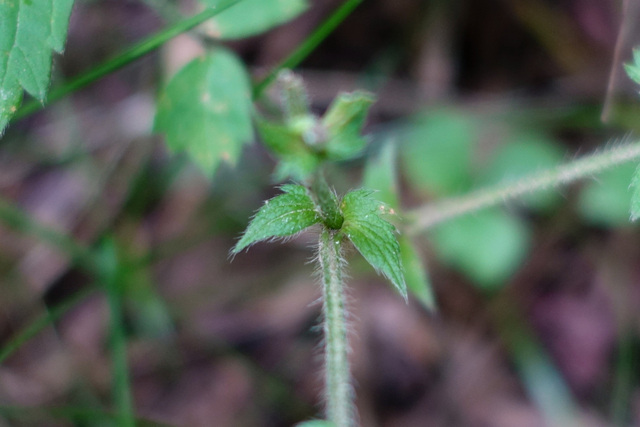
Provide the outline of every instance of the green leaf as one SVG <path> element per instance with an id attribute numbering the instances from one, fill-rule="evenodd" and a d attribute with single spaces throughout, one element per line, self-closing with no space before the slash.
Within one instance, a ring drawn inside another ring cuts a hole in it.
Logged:
<path id="1" fill-rule="evenodd" d="M 244 67 L 234 55 L 225 49 L 217 49 L 208 55 L 194 60 L 181 69 L 171 80 L 161 95 L 158 104 L 154 129 L 165 134 L 169 148 L 175 152 L 184 151 L 211 177 L 222 160 L 235 163 L 240 156 L 243 144 L 251 140 L 253 136 L 251 117 L 252 111 L 251 92 L 249 79 Z"/>
<path id="2" fill-rule="evenodd" d="M 10 118 L 16 111 L 22 99 L 22 88 L 40 101 L 44 102 L 49 84 L 51 67 L 52 49 L 58 52 L 63 50 L 70 15 L 74 0 L 0 0 L 0 136 Z"/>
<path id="3" fill-rule="evenodd" d="M 344 220 L 341 231 L 353 244 L 374 269 L 389 279 L 401 295 L 406 299 L 407 291 L 400 254 L 400 247 L 395 235 L 395 227 L 380 216 L 386 213 L 393 213 L 384 204 L 372 197 L 373 192 L 369 190 L 354 190 L 345 195 L 341 204 Z"/>
<path id="4" fill-rule="evenodd" d="M 629 183 L 635 181 L 634 176 L 636 169 L 635 164 L 624 164 L 603 172 L 585 186 L 581 191 L 578 203 L 579 212 L 588 222 L 602 226 L 624 226 L 629 224 L 629 213 L 633 205 L 631 200 L 635 199 L 635 193 L 629 194 Z"/>
<path id="5" fill-rule="evenodd" d="M 415 298 L 426 308 L 431 311 L 436 311 L 436 305 L 432 287 L 430 282 L 423 262 L 410 239 L 404 235 L 400 235 L 399 241 L 402 264 L 404 268 L 404 273 L 408 289 Z"/>
<path id="6" fill-rule="evenodd" d="M 289 184 L 281 187 L 284 193 L 269 200 L 258 211 L 240 240 L 233 249 L 231 253 L 235 254 L 252 244 L 262 240 L 277 237 L 286 237 L 297 233 L 312 225 L 319 223 L 321 219 L 306 188 L 300 185 Z"/>
<path id="7" fill-rule="evenodd" d="M 482 187 L 507 183 L 542 170 L 549 170 L 561 163 L 563 158 L 563 152 L 555 142 L 545 135 L 539 133 L 521 132 L 511 138 L 510 142 L 500 147 L 489 162 L 480 181 Z M 531 208 L 541 211 L 549 210 L 561 200 L 560 196 L 554 188 L 546 191 L 541 191 L 521 197 L 522 201 Z"/>
<path id="8" fill-rule="evenodd" d="M 640 84 L 640 49 L 633 49 L 633 60 L 634 60 L 633 64 L 624 64 L 625 70 L 630 78 L 636 83 Z"/>
<path id="9" fill-rule="evenodd" d="M 635 171 L 633 177 L 631 181 L 630 187 L 632 191 L 631 204 L 630 213 L 631 221 L 636 221 L 640 216 L 640 166 L 638 166 Z"/>
<path id="10" fill-rule="evenodd" d="M 276 174 L 277 179 L 282 180 L 288 177 L 298 180 L 304 180 L 316 170 L 320 163 L 320 159 L 317 154 L 310 150 L 304 142 L 301 134 L 289 126 L 273 123 L 258 117 L 256 121 L 257 130 L 266 147 L 272 151 L 279 159 Z"/>
<path id="11" fill-rule="evenodd" d="M 401 152 L 402 160 L 405 166 L 406 176 L 412 186 L 434 195 L 442 196 L 464 192 L 470 188 L 471 180 L 473 151 L 477 126 L 474 120 L 456 111 L 442 110 L 433 110 L 423 117 L 419 118 L 412 123 L 406 135 Z"/>
<path id="12" fill-rule="evenodd" d="M 366 188 L 377 190 L 376 198 L 390 206 L 397 209 L 399 206 L 396 173 L 396 154 L 395 145 L 391 142 L 386 142 L 376 157 L 370 158 L 366 165 L 364 172 L 363 185 Z"/>
<path id="13" fill-rule="evenodd" d="M 217 16 L 208 23 L 210 35 L 220 39 L 235 39 L 247 37 L 262 33 L 294 18 L 303 12 L 308 8 L 308 2 L 304 0 L 242 0 L 241 2 Z M 221 0 L 200 0 L 205 6 L 216 7 Z"/>
<path id="14" fill-rule="evenodd" d="M 527 253 L 529 242 L 529 233 L 527 227 L 517 218 L 498 209 L 483 211 L 444 223 L 434 228 L 431 241 L 438 256 L 448 263 L 456 267 L 482 287 L 486 289 L 494 289 L 504 285 L 506 280 L 512 275 L 519 266 Z"/>
<path id="15" fill-rule="evenodd" d="M 341 94 L 334 100 L 322 119 L 322 123 L 327 131 L 327 141 L 325 147 L 327 157 L 333 160 L 346 160 L 358 155 L 365 145 L 366 141 L 360 134 L 367 116 L 369 109 L 375 100 L 371 93 L 360 91 L 356 91 L 352 93 Z"/>

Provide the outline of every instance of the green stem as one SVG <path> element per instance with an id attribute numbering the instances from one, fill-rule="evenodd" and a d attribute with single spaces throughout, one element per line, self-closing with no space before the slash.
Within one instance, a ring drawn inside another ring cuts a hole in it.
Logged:
<path id="1" fill-rule="evenodd" d="M 560 166 L 554 169 L 540 172 L 505 185 L 500 185 L 472 192 L 466 195 L 417 208 L 407 213 L 407 217 L 413 219 L 413 223 L 406 231 L 411 234 L 416 234 L 426 230 L 440 223 L 460 216 L 465 214 L 504 203 L 530 193 L 564 185 L 593 175 L 618 165 L 640 159 L 640 142 L 617 146 L 606 150 Z"/>
<path id="2" fill-rule="evenodd" d="M 352 425 L 354 411 L 353 395 L 350 380 L 350 373 L 348 359 L 348 346 L 346 328 L 346 319 L 342 272 L 341 246 L 337 233 L 323 228 L 319 241 L 319 259 L 322 271 L 324 304 L 323 309 L 324 319 L 325 349 L 325 373 L 326 413 L 328 420 L 334 423 L 336 427 L 348 427 Z"/>
<path id="3" fill-rule="evenodd" d="M 54 89 L 50 91 L 47 97 L 47 103 L 50 104 L 76 91 L 85 87 L 110 73 L 119 69 L 158 48 L 171 39 L 185 32 L 190 30 L 234 5 L 243 0 L 226 0 L 216 7 L 209 8 L 191 17 L 177 23 L 142 41 L 123 53 L 99 65 L 68 83 Z M 44 105 L 36 101 L 31 101 L 19 109 L 13 119 L 19 119 L 31 114 L 43 108 Z"/>
<path id="4" fill-rule="evenodd" d="M 268 75 L 260 81 L 255 84 L 253 92 L 253 99 L 260 98 L 265 89 L 275 80 L 280 70 L 287 68 L 294 68 L 299 64 L 330 34 L 334 31 L 334 29 L 364 0 L 348 0 L 340 7 L 315 30 L 299 47 L 280 63 L 272 69 Z"/>

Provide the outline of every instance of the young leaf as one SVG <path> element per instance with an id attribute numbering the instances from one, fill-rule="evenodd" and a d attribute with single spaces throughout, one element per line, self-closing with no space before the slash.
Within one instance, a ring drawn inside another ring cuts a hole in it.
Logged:
<path id="1" fill-rule="evenodd" d="M 340 95 L 335 99 L 322 119 L 322 122 L 325 127 L 328 134 L 328 138 L 325 149 L 328 157 L 333 160 L 346 160 L 356 156 L 364 147 L 367 141 L 360 134 L 370 107 L 375 100 L 372 94 L 360 91 Z"/>
<path id="2" fill-rule="evenodd" d="M 279 159 L 276 174 L 277 179 L 283 180 L 289 176 L 296 180 L 304 180 L 316 170 L 320 163 L 320 159 L 304 142 L 301 135 L 295 130 L 285 125 L 270 122 L 258 117 L 256 120 L 257 129 L 263 142 Z"/>
<path id="3" fill-rule="evenodd" d="M 16 111 L 22 99 L 22 88 L 40 101 L 44 102 L 50 79 L 52 49 L 58 52 L 63 50 L 70 15 L 74 0 L 40 0 L 36 1 L 6 0 L 0 2 L 0 136 L 10 118 Z"/>
<path id="4" fill-rule="evenodd" d="M 284 193 L 265 202 L 250 223 L 242 237 L 234 247 L 231 253 L 235 254 L 254 243 L 263 240 L 275 237 L 283 237 L 295 234 L 321 221 L 320 217 L 306 188 L 300 185 L 289 184 L 281 187 Z"/>
<path id="5" fill-rule="evenodd" d="M 242 0 L 241 2 L 217 16 L 208 23 L 211 34 L 215 37 L 222 39 L 237 39 L 259 34 L 290 20 L 302 13 L 308 8 L 308 2 L 304 0 Z M 221 0 L 201 0 L 202 3 L 210 7 L 216 7 Z"/>
<path id="6" fill-rule="evenodd" d="M 211 176 L 221 161 L 235 162 L 240 155 L 243 144 L 251 140 L 253 136 L 251 119 L 252 109 L 250 83 L 245 69 L 236 56 L 224 49 L 217 49 L 208 55 L 194 60 L 188 64 L 172 78 L 159 99 L 155 121 L 155 130 L 165 134 L 169 148 L 174 151 L 186 151 L 205 173 Z"/>
<path id="7" fill-rule="evenodd" d="M 395 235 L 395 227 L 380 216 L 388 211 L 388 207 L 372 197 L 372 190 L 355 190 L 345 195 L 341 204 L 344 220 L 341 231 L 353 244 L 374 269 L 389 279 L 401 295 L 406 299 L 407 291 L 400 254 L 400 248 Z"/>
<path id="8" fill-rule="evenodd" d="M 640 166 L 638 166 L 635 171 L 630 186 L 632 190 L 631 206 L 630 211 L 631 221 L 634 221 L 640 218 Z"/>

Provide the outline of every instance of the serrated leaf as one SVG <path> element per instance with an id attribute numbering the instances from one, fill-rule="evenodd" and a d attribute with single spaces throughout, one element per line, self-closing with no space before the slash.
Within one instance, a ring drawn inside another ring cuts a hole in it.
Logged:
<path id="1" fill-rule="evenodd" d="M 290 177 L 296 180 L 303 180 L 313 173 L 318 167 L 320 163 L 320 159 L 317 154 L 310 150 L 304 142 L 300 133 L 288 126 L 270 122 L 261 118 L 257 118 L 256 123 L 257 129 L 264 144 L 277 156 L 279 160 L 276 172 L 276 177 L 280 180 Z"/>
<path id="2" fill-rule="evenodd" d="M 251 89 L 248 76 L 244 67 L 235 55 L 224 49 L 217 49 L 208 55 L 194 60 L 181 69 L 171 80 L 161 95 L 158 104 L 154 129 L 165 134 L 168 147 L 175 152 L 186 152 L 207 175 L 212 176 L 221 161 L 235 163 L 240 156 L 243 144 L 249 142 L 253 136 L 251 116 L 252 112 Z"/>
<path id="3" fill-rule="evenodd" d="M 529 233 L 525 224 L 519 219 L 500 210 L 496 209 L 482 211 L 472 215 L 467 215 L 439 225 L 433 229 L 431 241 L 438 256 L 448 263 L 456 267 L 482 288 L 492 290 L 504 285 L 506 281 L 518 267 L 526 254 L 529 244 Z"/>
<path id="4" fill-rule="evenodd" d="M 578 209 L 583 218 L 593 224 L 604 226 L 624 226 L 629 224 L 629 213 L 632 209 L 633 203 L 633 193 L 630 202 L 629 183 L 633 181 L 636 170 L 636 166 L 632 164 L 623 164 L 599 174 L 596 180 L 588 182 L 581 190 L 578 202 Z"/>
<path id="5" fill-rule="evenodd" d="M 375 195 L 377 199 L 394 208 L 399 208 L 396 171 L 396 155 L 395 144 L 388 142 L 383 146 L 378 155 L 369 159 L 366 164 L 364 172 L 363 183 L 363 187 L 378 191 Z"/>
<path id="6" fill-rule="evenodd" d="M 250 245 L 259 241 L 276 237 L 286 237 L 297 233 L 321 221 L 320 217 L 306 188 L 300 185 L 289 184 L 281 187 L 284 193 L 269 200 L 263 205 L 253 218 L 242 237 L 233 249 L 231 253 L 236 254 Z"/>
<path id="7" fill-rule="evenodd" d="M 399 240 L 400 250 L 405 279 L 409 292 L 426 308 L 431 311 L 436 311 L 436 303 L 431 284 L 423 261 L 416 250 L 410 239 L 404 235 L 400 235 Z"/>
<path id="8" fill-rule="evenodd" d="M 372 196 L 373 192 L 369 190 L 354 190 L 344 196 L 341 205 L 344 220 L 341 231 L 354 245 L 367 261 L 377 272 L 382 274 L 389 279 L 401 295 L 406 299 L 407 291 L 400 254 L 400 247 L 395 235 L 395 227 L 390 223 L 381 217 L 382 214 L 389 213 L 389 209 L 382 203 L 377 200 Z"/>
<path id="9" fill-rule="evenodd" d="M 22 99 L 22 89 L 44 103 L 49 84 L 52 54 L 52 50 L 62 52 L 66 37 L 69 18 L 74 0 L 5 0 L 0 2 L 0 136 L 9 120 L 16 111 Z"/>
<path id="10" fill-rule="evenodd" d="M 633 49 L 633 60 L 634 60 L 633 64 L 624 64 L 624 67 L 627 74 L 634 82 L 640 84 L 640 49 Z"/>
<path id="11" fill-rule="evenodd" d="M 355 157 L 364 147 L 367 141 L 360 134 L 367 116 L 369 109 L 375 100 L 372 94 L 361 91 L 357 91 L 352 93 L 341 94 L 334 100 L 322 119 L 322 123 L 326 129 L 328 138 L 325 147 L 327 157 L 333 160 L 345 160 Z"/>
<path id="12" fill-rule="evenodd" d="M 630 217 L 631 221 L 636 221 L 640 216 L 640 166 L 638 166 L 635 171 L 632 179 L 630 184 L 630 188 L 632 192 L 630 213 Z"/>
<path id="13" fill-rule="evenodd" d="M 247 37 L 259 34 L 286 22 L 296 17 L 308 8 L 308 2 L 304 0 L 242 0 L 241 2 L 220 14 L 207 23 L 210 34 L 218 39 L 235 39 Z M 222 0 L 200 0 L 205 6 L 216 7 Z"/>

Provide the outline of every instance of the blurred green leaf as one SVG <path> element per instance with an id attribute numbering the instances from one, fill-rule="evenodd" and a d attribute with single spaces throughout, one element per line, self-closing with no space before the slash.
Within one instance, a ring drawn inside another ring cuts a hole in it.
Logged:
<path id="1" fill-rule="evenodd" d="M 375 195 L 377 199 L 396 209 L 399 207 L 396 171 L 396 155 L 395 144 L 386 142 L 376 157 L 370 157 L 365 166 L 363 182 L 363 187 L 378 191 Z"/>
<path id="2" fill-rule="evenodd" d="M 400 254 L 400 248 L 395 235 L 395 227 L 380 216 L 388 212 L 388 207 L 374 198 L 371 190 L 355 190 L 346 194 L 341 204 L 344 221 L 341 231 L 354 245 L 367 261 L 377 272 L 382 274 L 392 282 L 398 292 L 406 299 L 407 291 Z"/>
<path id="3" fill-rule="evenodd" d="M 235 55 L 224 49 L 217 49 L 206 56 L 194 60 L 181 69 L 171 80 L 159 98 L 155 122 L 155 130 L 165 134 L 169 148 L 175 152 L 185 151 L 206 174 L 212 176 L 221 161 L 235 163 L 240 156 L 243 144 L 250 141 L 253 136 L 251 90 L 249 79 L 244 67 Z"/>
<path id="4" fill-rule="evenodd" d="M 437 254 L 446 262 L 459 269 L 480 286 L 486 289 L 492 289 L 502 286 L 518 267 L 526 254 L 529 243 L 529 233 L 527 227 L 519 219 L 500 210 L 486 210 L 473 214 L 467 215 L 435 227 L 433 231 L 431 241 Z"/>
<path id="5" fill-rule="evenodd" d="M 490 161 L 480 181 L 483 186 L 507 183 L 542 170 L 548 170 L 560 164 L 563 158 L 563 152 L 555 142 L 545 135 L 527 132 L 516 134 L 509 143 L 500 147 Z M 543 211 L 551 208 L 560 201 L 560 197 L 554 188 L 547 191 L 541 191 L 522 197 L 523 202 L 532 208 Z"/>
<path id="6" fill-rule="evenodd" d="M 281 187 L 284 194 L 275 197 L 265 202 L 250 223 L 242 237 L 232 250 L 233 255 L 252 244 L 269 238 L 290 236 L 299 232 L 312 225 L 319 223 L 321 219 L 306 188 L 302 186 L 289 184 Z"/>
<path id="7" fill-rule="evenodd" d="M 423 261 L 409 238 L 405 235 L 400 235 L 399 240 L 400 250 L 403 268 L 407 286 L 412 295 L 430 311 L 436 311 L 436 303 L 431 284 Z"/>
<path id="8" fill-rule="evenodd" d="M 366 144 L 366 140 L 360 134 L 365 122 L 369 109 L 375 100 L 374 96 L 368 92 L 358 91 L 351 93 L 346 93 L 340 94 L 336 97 L 323 117 L 322 121 L 327 133 L 327 140 L 325 148 L 327 157 L 333 160 L 347 160 L 359 154 Z"/>
<path id="9" fill-rule="evenodd" d="M 296 17 L 308 8 L 308 2 L 304 0 L 242 0 L 241 2 L 217 16 L 207 24 L 211 28 L 210 32 L 214 37 L 222 39 L 234 39 L 243 38 L 259 34 L 286 22 Z M 216 7 L 222 1 L 218 0 L 200 0 L 205 6 Z"/>
<path id="10" fill-rule="evenodd" d="M 582 189 L 578 202 L 578 208 L 581 215 L 588 221 L 594 224 L 605 226 L 623 226 L 629 224 L 629 214 L 632 206 L 631 202 L 632 196 L 629 190 L 629 184 L 633 179 L 636 168 L 635 164 L 625 164 L 601 173 L 590 182 Z"/>
<path id="11" fill-rule="evenodd" d="M 66 38 L 69 19 L 74 0 L 39 0 L 35 1 L 9 0 L 0 2 L 0 135 L 22 101 L 23 89 L 43 103 L 49 86 L 52 51 L 62 52 Z"/>
<path id="12" fill-rule="evenodd" d="M 640 166 L 638 166 L 635 171 L 630 185 L 632 192 L 631 202 L 630 215 L 631 220 L 633 221 L 637 220 L 640 216 Z"/>
<path id="13" fill-rule="evenodd" d="M 448 195 L 458 193 L 469 189 L 471 181 L 471 161 L 475 139 L 476 125 L 471 118 L 453 110 L 435 110 L 411 123 L 400 151 L 407 179 L 413 187 L 426 191 L 435 195 Z"/>
<path id="14" fill-rule="evenodd" d="M 276 171 L 276 176 L 279 181 L 291 177 L 296 180 L 303 180 L 313 173 L 318 167 L 320 163 L 320 158 L 304 142 L 301 134 L 287 125 L 279 124 L 270 122 L 261 118 L 257 118 L 256 123 L 257 129 L 265 146 L 269 149 L 277 156 L 279 160 Z"/>

